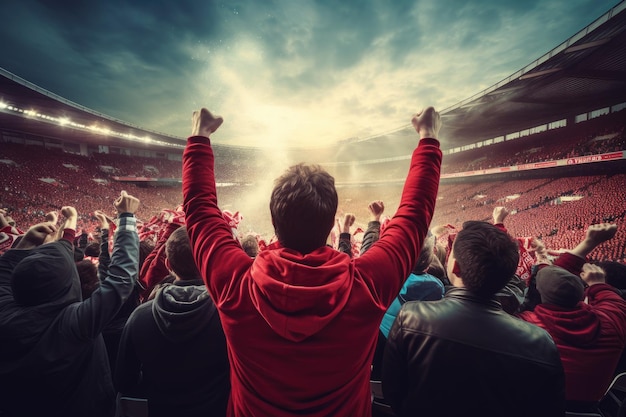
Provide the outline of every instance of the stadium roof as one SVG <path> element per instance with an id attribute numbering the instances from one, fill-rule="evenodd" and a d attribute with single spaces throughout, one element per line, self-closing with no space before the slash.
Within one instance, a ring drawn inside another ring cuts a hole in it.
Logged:
<path id="1" fill-rule="evenodd" d="M 444 149 L 469 144 L 588 112 L 593 110 L 626 102 L 626 0 L 614 7 L 594 22 L 540 58 L 493 86 L 443 111 L 445 122 L 441 135 Z M 64 99 L 10 73 L 0 69 L 0 129 L 5 132 L 18 132 L 76 142 L 85 142 L 93 144 L 159 149 L 160 142 L 177 145 L 182 150 L 183 139 L 141 128 L 109 117 Z M 64 123 L 68 118 L 73 124 L 90 127 L 86 131 Z M 36 108 L 38 112 L 27 115 L 29 108 Z M 113 135 L 109 132 L 120 132 L 128 136 Z"/>
<path id="2" fill-rule="evenodd" d="M 622 1 L 594 22 L 543 56 L 499 83 L 443 111 L 445 118 L 443 137 L 460 144 L 467 144 L 540 125 L 565 118 L 570 118 L 589 111 L 626 102 L 626 1 Z"/>

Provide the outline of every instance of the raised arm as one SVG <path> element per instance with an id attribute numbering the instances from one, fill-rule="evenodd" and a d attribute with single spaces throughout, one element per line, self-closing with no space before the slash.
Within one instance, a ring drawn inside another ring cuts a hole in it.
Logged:
<path id="1" fill-rule="evenodd" d="M 431 106 L 413 116 L 412 122 L 421 139 L 413 153 L 409 172 L 403 190 L 400 204 L 396 213 L 386 226 L 380 238 L 365 254 L 354 261 L 364 279 L 371 280 L 379 295 L 381 304 L 389 304 L 397 294 L 402 284 L 413 268 L 427 234 L 434 211 L 440 176 L 440 168 L 442 155 L 437 137 L 441 124 L 440 115 Z"/>
<path id="2" fill-rule="evenodd" d="M 104 212 L 100 210 L 96 210 L 94 214 L 99 223 L 100 231 L 100 253 L 98 259 L 98 275 L 101 281 L 105 279 L 110 262 L 109 244 L 110 220 Z"/>
<path id="3" fill-rule="evenodd" d="M 339 251 L 347 254 L 352 258 L 352 244 L 351 240 L 350 227 L 354 224 L 355 220 L 354 214 L 350 213 L 346 213 L 344 216 L 343 222 L 338 221 L 338 224 L 340 232 L 338 247 Z"/>
<path id="4" fill-rule="evenodd" d="M 585 238 L 573 249 L 569 252 L 572 254 L 579 257 L 584 258 L 594 249 L 601 244 L 613 238 L 617 231 L 617 224 L 602 223 L 589 226 L 586 232 Z"/>
<path id="5" fill-rule="evenodd" d="M 502 225 L 503 227 L 504 221 L 509 214 L 509 212 L 507 208 L 502 206 L 498 206 L 494 208 L 492 215 L 493 224 L 496 225 Z"/>
<path id="6" fill-rule="evenodd" d="M 51 236 L 55 235 L 58 231 L 58 227 L 54 223 L 48 222 L 44 222 L 38 224 L 31 227 L 17 245 L 15 249 L 32 249 L 44 243 Z"/>
<path id="7" fill-rule="evenodd" d="M 139 247 L 139 240 L 137 232 L 136 221 L 134 214 L 139 206 L 139 200 L 123 191 L 114 203 L 118 214 L 119 223 L 115 232 L 113 250 L 109 267 L 100 287 L 95 291 L 90 298 L 77 305 L 78 327 L 72 330 L 79 337 L 86 337 L 91 338 L 96 337 L 117 313 L 132 291 L 135 280 L 138 273 Z"/>
<path id="8" fill-rule="evenodd" d="M 210 293 L 216 303 L 220 302 L 220 295 L 227 291 L 230 285 L 236 285 L 236 278 L 242 276 L 241 272 L 247 270 L 253 261 L 245 252 L 234 237 L 231 229 L 225 220 L 218 206 L 216 189 L 213 151 L 210 142 L 210 135 L 217 130 L 224 120 L 220 117 L 212 115 L 206 108 L 193 113 L 192 124 L 192 135 L 188 140 L 183 156 L 183 196 L 187 227 L 195 260 Z"/>
<path id="9" fill-rule="evenodd" d="M 364 234 L 361 248 L 360 255 L 363 255 L 379 238 L 381 226 L 381 217 L 384 212 L 384 204 L 382 200 L 377 200 L 372 202 L 368 205 L 368 209 L 370 213 L 370 220 L 368 223 L 367 229 Z"/>
<path id="10" fill-rule="evenodd" d="M 613 238 L 617 231 L 617 225 L 608 223 L 589 225 L 585 237 L 574 249 L 562 253 L 554 262 L 555 265 L 562 267 L 574 274 L 580 275 L 584 264 L 588 255 L 599 245 Z"/>
<path id="11" fill-rule="evenodd" d="M 626 301 L 622 298 L 619 290 L 612 286 L 606 283 L 606 272 L 599 266 L 587 263 L 582 266 L 581 278 L 588 286 L 585 291 L 585 301 L 596 311 L 601 312 L 607 317 L 611 319 L 610 325 L 613 326 L 620 338 L 622 343 L 626 342 Z"/>

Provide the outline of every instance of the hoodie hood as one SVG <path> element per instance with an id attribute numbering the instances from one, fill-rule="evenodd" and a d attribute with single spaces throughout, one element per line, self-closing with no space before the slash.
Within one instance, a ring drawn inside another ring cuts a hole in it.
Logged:
<path id="1" fill-rule="evenodd" d="M 535 311 L 536 316 L 542 322 L 546 329 L 559 345 L 559 341 L 572 346 L 582 347 L 594 345 L 600 335 L 601 323 L 599 318 L 589 305 L 583 302 L 579 302 L 574 308 L 569 308 L 546 304 L 540 304 L 536 306 Z"/>
<path id="2" fill-rule="evenodd" d="M 15 360 L 27 354 L 39 340 L 66 307 L 82 300 L 79 276 L 73 258 L 73 251 L 70 242 L 62 240 L 56 242 L 45 244 L 29 251 L 16 265 L 11 274 L 11 285 L 12 297 L 2 304 L 0 318 L 0 354 Z M 24 254 L 19 250 L 8 251 L 4 256 L 18 257 Z"/>
<path id="3" fill-rule="evenodd" d="M 182 342 L 192 338 L 200 331 L 204 331 L 216 311 L 216 307 L 201 280 L 196 280 L 187 282 L 179 282 L 165 287 L 157 293 L 152 305 L 152 313 L 158 328 L 165 338 L 174 342 Z"/>
<path id="4" fill-rule="evenodd" d="M 81 294 L 76 292 L 76 287 L 80 288 L 80 281 L 74 259 L 74 254 L 64 242 L 54 242 L 37 247 L 16 265 L 12 274 L 11 286 L 15 301 L 22 306 L 36 306 L 50 303 L 59 304 L 66 304 L 82 300 Z"/>
<path id="5" fill-rule="evenodd" d="M 354 275 L 353 266 L 348 255 L 325 246 L 305 255 L 290 249 L 284 248 L 262 251 L 257 257 L 250 270 L 252 281 L 251 294 L 252 302 L 259 313 L 276 333 L 289 340 L 299 342 L 320 331 L 342 311 L 348 300 Z"/>

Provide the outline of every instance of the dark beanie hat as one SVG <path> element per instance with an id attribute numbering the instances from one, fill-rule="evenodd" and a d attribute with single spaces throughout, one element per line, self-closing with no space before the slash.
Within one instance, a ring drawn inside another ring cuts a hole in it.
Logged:
<path id="1" fill-rule="evenodd" d="M 536 278 L 536 287 L 541 297 L 541 303 L 552 304 L 563 307 L 573 307 L 584 298 L 584 284 L 581 278 L 560 267 L 554 266 L 547 266 L 538 271 Z"/>
<path id="2" fill-rule="evenodd" d="M 15 301 L 20 305 L 33 306 L 59 300 L 68 294 L 74 285 L 73 281 L 78 279 L 77 271 L 72 254 L 56 242 L 40 246 L 18 263 L 12 273 L 11 285 Z"/>

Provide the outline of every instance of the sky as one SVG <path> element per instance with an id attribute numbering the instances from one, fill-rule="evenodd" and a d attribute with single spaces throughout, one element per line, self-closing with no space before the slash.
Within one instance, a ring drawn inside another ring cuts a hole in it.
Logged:
<path id="1" fill-rule="evenodd" d="M 331 0 L 317 1 L 289 0 L 225 1 L 197 0 L 4 0 L 0 2 L 0 67 L 64 98 L 110 116 L 144 128 L 184 138 L 190 133 L 192 111 L 204 106 L 226 120 L 211 140 L 226 145 L 270 147 L 287 146 L 325 146 L 349 138 L 366 138 L 406 126 L 415 112 L 431 104 L 441 111 L 497 83 L 551 50 L 620 2 L 615 0 Z"/>

